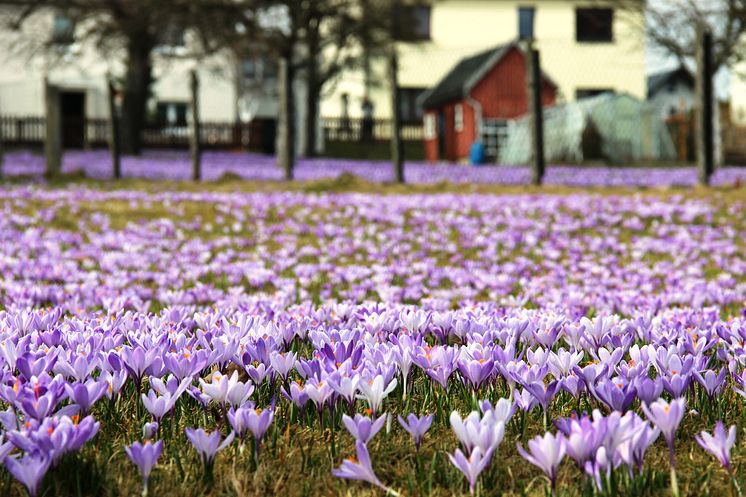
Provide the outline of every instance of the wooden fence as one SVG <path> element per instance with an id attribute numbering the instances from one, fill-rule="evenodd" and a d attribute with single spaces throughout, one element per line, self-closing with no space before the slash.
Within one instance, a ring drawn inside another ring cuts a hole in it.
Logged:
<path id="1" fill-rule="evenodd" d="M 200 131 L 201 141 L 204 148 L 222 149 L 245 149 L 267 153 L 274 153 L 276 126 L 274 119 L 256 119 L 249 123 L 213 122 L 202 122 Z M 349 143 L 355 142 L 378 143 L 390 140 L 392 135 L 392 121 L 385 119 L 368 120 L 334 117 L 321 119 L 321 125 L 326 143 L 342 142 Z M 6 116 L 0 116 L 0 140 L 8 146 L 33 147 L 43 146 L 46 129 L 45 118 L 41 116 Z M 148 126 L 143 130 L 142 139 L 143 146 L 147 148 L 189 148 L 189 128 L 185 126 Z M 76 127 L 83 135 L 72 141 L 87 148 L 107 147 L 109 138 L 109 123 L 107 119 L 86 118 L 84 123 L 77 123 Z M 422 122 L 403 123 L 402 137 L 405 142 L 422 142 L 423 136 Z"/>
<path id="2" fill-rule="evenodd" d="M 271 119 L 257 119 L 249 123 L 209 122 L 201 123 L 201 142 L 205 148 L 226 149 L 237 149 L 241 148 L 269 153 L 274 152 L 275 122 Z M 6 116 L 0 116 L 0 140 L 8 146 L 33 147 L 42 146 L 45 140 L 46 124 L 44 116 Z M 189 144 L 189 128 L 185 126 L 146 126 L 142 135 L 142 144 L 148 148 L 187 148 Z M 82 143 L 85 148 L 107 147 L 109 139 L 109 123 L 107 119 L 87 118 L 82 126 L 78 125 L 83 136 L 75 142 Z"/>
<path id="3" fill-rule="evenodd" d="M 389 119 L 370 119 L 335 117 L 326 117 L 321 119 L 321 126 L 324 132 L 325 141 L 329 142 L 338 141 L 360 141 L 364 142 L 387 141 L 392 138 L 393 121 Z M 421 121 L 403 123 L 401 132 L 403 141 L 422 141 L 424 137 L 423 127 Z"/>

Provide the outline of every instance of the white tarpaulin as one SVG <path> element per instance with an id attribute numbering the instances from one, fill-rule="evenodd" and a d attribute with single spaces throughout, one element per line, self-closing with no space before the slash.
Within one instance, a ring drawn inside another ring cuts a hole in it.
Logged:
<path id="1" fill-rule="evenodd" d="M 636 162 L 642 160 L 672 160 L 676 158 L 675 146 L 665 123 L 648 104 L 626 94 L 605 93 L 597 96 L 544 109 L 545 158 L 550 163 L 578 163 L 588 160 L 604 160 L 614 163 Z M 498 162 L 502 164 L 527 164 L 531 158 L 530 121 L 526 118 L 508 121 L 507 137 L 500 145 Z"/>

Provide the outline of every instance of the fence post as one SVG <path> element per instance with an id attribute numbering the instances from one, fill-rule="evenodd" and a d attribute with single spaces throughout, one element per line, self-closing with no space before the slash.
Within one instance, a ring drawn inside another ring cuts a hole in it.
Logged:
<path id="1" fill-rule="evenodd" d="M 117 108 L 116 97 L 116 92 L 112 78 L 107 78 L 108 88 L 109 109 L 110 113 L 109 130 L 109 143 L 113 169 L 113 178 L 118 179 L 122 178 L 121 165 L 120 138 L 119 117 Z"/>
<path id="2" fill-rule="evenodd" d="M 696 140 L 697 160 L 700 184 L 707 186 L 714 171 L 714 143 L 713 102 L 714 98 L 713 81 L 713 64 L 712 60 L 713 44 L 712 32 L 699 26 L 697 34 L 697 67 L 696 90 L 697 125 Z"/>
<path id="3" fill-rule="evenodd" d="M 4 149 L 3 140 L 4 138 L 2 122 L 0 119 L 0 180 L 4 179 L 3 178 L 3 173 L 4 153 Z"/>
<path id="4" fill-rule="evenodd" d="M 534 46 L 532 40 L 527 40 L 525 52 L 527 83 L 527 92 L 529 103 L 529 115 L 532 158 L 532 183 L 537 186 L 542 184 L 545 171 L 544 136 L 543 117 L 543 81 L 540 62 L 540 53 Z"/>
<path id="5" fill-rule="evenodd" d="M 46 126 L 45 143 L 46 171 L 46 175 L 53 178 L 59 176 L 61 169 L 62 152 L 61 133 L 61 118 L 59 92 L 58 88 L 51 85 L 46 77 L 44 82 Z"/>
<path id="6" fill-rule="evenodd" d="M 190 148 L 192 164 L 192 179 L 195 181 L 201 181 L 201 159 L 200 136 L 199 101 L 199 83 L 197 73 L 194 68 L 190 73 L 191 85 L 191 133 Z"/>
<path id="7" fill-rule="evenodd" d="M 389 82 L 391 95 L 392 128 L 391 131 L 391 152 L 395 175 L 395 181 L 400 184 L 405 182 L 404 172 L 403 145 L 401 138 L 401 123 L 400 106 L 398 88 L 398 56 L 395 43 L 392 43 L 389 56 Z"/>

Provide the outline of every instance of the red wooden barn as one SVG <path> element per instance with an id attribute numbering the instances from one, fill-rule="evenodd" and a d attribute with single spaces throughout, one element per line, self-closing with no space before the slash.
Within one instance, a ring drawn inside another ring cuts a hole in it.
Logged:
<path id="1" fill-rule="evenodd" d="M 473 143 L 480 141 L 484 144 L 487 158 L 495 160 L 501 138 L 507 133 L 507 120 L 522 116 L 528 112 L 528 96 L 524 52 L 516 42 L 494 48 L 462 60 L 432 89 L 425 94 L 423 100 L 425 135 L 425 153 L 428 161 L 461 161 L 468 158 Z M 554 105 L 557 97 L 557 86 L 544 73 L 543 94 L 543 106 Z"/>

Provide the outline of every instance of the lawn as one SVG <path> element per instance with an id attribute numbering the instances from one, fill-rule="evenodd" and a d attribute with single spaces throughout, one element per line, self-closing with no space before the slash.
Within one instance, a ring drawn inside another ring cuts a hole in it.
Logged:
<path id="1" fill-rule="evenodd" d="M 70 180 L 44 185 L 15 182 L 0 190 L 0 415 L 1 495 L 131 495 L 142 493 L 145 470 L 149 495 L 468 495 L 470 468 L 475 495 L 541 495 L 555 489 L 558 495 L 668 495 L 677 487 L 681 495 L 736 495 L 746 483 L 746 425 L 743 421 L 746 351 L 746 188 L 595 188 L 433 184 L 386 186 L 344 176 L 290 184 L 229 179 L 207 184 L 127 179 L 121 182 Z M 712 433 L 717 421 L 736 426 L 736 440 L 728 460 L 735 479 L 694 437 L 704 430 Z M 412 414 L 433 419 L 418 448 L 397 417 Z M 674 448 L 677 486 L 672 485 L 667 434 Z M 204 441 L 199 428 L 214 436 Z"/>

